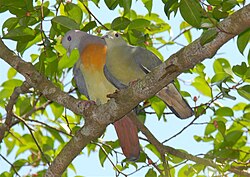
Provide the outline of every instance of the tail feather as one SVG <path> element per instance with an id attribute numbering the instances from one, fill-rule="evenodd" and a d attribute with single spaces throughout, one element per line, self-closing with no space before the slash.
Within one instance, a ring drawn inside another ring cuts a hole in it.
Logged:
<path id="1" fill-rule="evenodd" d="M 137 127 L 133 124 L 132 120 L 130 119 L 128 115 L 126 115 L 121 119 L 119 120 L 114 123 L 115 129 L 119 139 L 122 150 L 127 159 L 131 161 L 134 161 L 138 159 L 140 154 L 140 148 L 138 135 L 138 131 Z"/>
<path id="2" fill-rule="evenodd" d="M 192 109 L 184 99 L 181 95 L 177 89 L 174 84 L 171 83 L 165 87 L 156 94 L 157 96 L 165 102 L 173 113 L 178 117 L 182 119 L 184 119 L 192 116 L 194 113 Z"/>

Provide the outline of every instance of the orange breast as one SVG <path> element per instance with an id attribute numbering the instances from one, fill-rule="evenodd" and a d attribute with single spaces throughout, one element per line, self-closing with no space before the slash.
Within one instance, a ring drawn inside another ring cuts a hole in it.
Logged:
<path id="1" fill-rule="evenodd" d="M 106 46 L 102 44 L 91 44 L 87 46 L 86 46 L 84 50 L 83 50 L 81 54 L 81 58 L 84 68 L 92 70 L 97 70 L 101 69 L 102 71 L 104 64 L 105 66 L 106 58 Z"/>

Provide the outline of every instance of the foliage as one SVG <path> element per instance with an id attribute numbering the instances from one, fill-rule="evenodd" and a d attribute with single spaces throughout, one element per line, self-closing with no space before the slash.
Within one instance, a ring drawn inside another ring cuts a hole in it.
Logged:
<path id="1" fill-rule="evenodd" d="M 42 1 L 20 0 L 16 1 L 0 0 L 0 10 L 1 14 L 8 12 L 9 16 L 2 26 L 2 38 L 16 42 L 16 48 L 11 48 L 24 57 L 26 53 L 30 53 L 30 58 L 23 58 L 35 66 L 37 70 L 43 74 L 57 86 L 61 89 L 80 98 L 85 99 L 78 91 L 74 89 L 75 85 L 74 81 L 69 80 L 71 69 L 80 54 L 75 49 L 69 57 L 60 42 L 62 36 L 70 29 L 80 29 L 100 36 L 108 30 L 122 31 L 124 37 L 130 44 L 144 47 L 153 52 L 162 59 L 167 59 L 158 49 L 165 46 L 169 47 L 179 43 L 171 36 L 172 28 L 165 20 L 152 10 L 154 3 L 161 3 L 167 18 L 174 19 L 179 10 L 183 21 L 180 25 L 180 36 L 184 36 L 188 44 L 193 41 L 192 28 L 202 31 L 201 45 L 205 45 L 216 37 L 218 29 L 217 23 L 234 13 L 235 9 L 241 7 L 244 1 L 238 0 L 209 0 L 205 1 L 191 0 L 165 0 L 161 2 L 150 0 L 141 1 L 147 13 L 142 15 L 133 10 L 133 0 L 104 0 L 104 4 L 111 11 L 119 9 L 121 14 L 105 24 L 100 23 L 92 10 L 88 8 L 92 2 L 99 8 L 103 8 L 99 0 L 73 2 L 69 1 Z M 238 36 L 236 43 L 240 53 L 246 57 L 246 61 L 232 65 L 229 59 L 215 56 L 213 62 L 213 73 L 207 71 L 207 67 L 204 63 L 197 64 L 193 69 L 182 75 L 191 75 L 192 81 L 191 87 L 197 89 L 191 93 L 183 87 L 183 95 L 187 97 L 190 104 L 194 104 L 195 119 L 184 128 L 191 128 L 202 115 L 211 120 L 197 124 L 205 124 L 204 132 L 192 137 L 198 142 L 213 145 L 208 152 L 202 152 L 202 157 L 218 162 L 220 166 L 212 169 L 204 164 L 194 163 L 167 153 L 164 161 L 156 147 L 149 142 L 142 144 L 143 153 L 137 162 L 127 162 L 120 154 L 119 141 L 103 141 L 103 137 L 86 146 L 88 154 L 98 151 L 102 167 L 110 157 L 114 158 L 114 170 L 121 174 L 127 174 L 126 170 L 133 168 L 135 173 L 145 168 L 144 176 L 162 176 L 166 173 L 165 161 L 169 166 L 171 175 L 186 176 L 204 176 L 208 173 L 221 176 L 233 173 L 227 170 L 231 167 L 242 169 L 249 169 L 250 151 L 249 143 L 250 115 L 250 54 L 247 48 L 250 36 L 250 29 Z M 10 168 L 5 168 L 0 176 L 12 176 L 23 173 L 22 168 L 28 169 L 24 175 L 29 176 L 42 176 L 46 171 L 40 166 L 47 168 L 49 163 L 53 160 L 63 147 L 81 126 L 84 119 L 67 110 L 63 106 L 46 99 L 39 91 L 31 88 L 18 92 L 16 88 L 22 88 L 25 82 L 12 67 L 7 73 L 8 79 L 0 84 L 0 106 L 5 110 L 0 117 L 2 127 L 8 116 L 13 117 L 13 121 L 8 124 L 9 130 L 5 132 L 4 138 L 1 144 L 1 158 L 5 160 L 6 164 L 11 164 Z M 139 117 L 144 120 L 148 118 L 149 112 L 146 108 L 151 107 L 158 119 L 167 124 L 168 109 L 164 103 L 154 97 L 145 101 L 141 107 L 141 111 Z M 75 172 L 79 171 L 72 164 L 68 167 Z M 232 106 L 220 102 L 232 100 Z M 12 153 L 15 157 L 12 161 L 7 159 Z M 175 84 L 180 88 L 180 83 L 176 79 Z M 170 35 L 169 40 L 162 36 L 163 32 L 165 36 Z M 6 151 L 6 156 L 2 155 L 2 151 Z M 63 174 L 68 177 L 68 170 Z M 215 30 L 207 30 L 213 26 Z M 186 150 L 184 145 L 182 151 Z M 13 95 L 18 95 L 15 99 Z"/>

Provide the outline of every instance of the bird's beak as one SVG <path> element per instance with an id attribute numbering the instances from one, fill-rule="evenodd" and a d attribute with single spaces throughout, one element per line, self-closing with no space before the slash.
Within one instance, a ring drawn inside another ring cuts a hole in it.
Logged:
<path id="1" fill-rule="evenodd" d="M 109 38 L 111 37 L 107 34 L 106 34 L 101 37 L 102 39 Z"/>

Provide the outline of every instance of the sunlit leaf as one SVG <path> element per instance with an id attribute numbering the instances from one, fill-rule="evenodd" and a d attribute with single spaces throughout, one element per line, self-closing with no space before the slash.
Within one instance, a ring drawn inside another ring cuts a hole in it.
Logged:
<path id="1" fill-rule="evenodd" d="M 212 94 L 211 87 L 210 87 L 205 79 L 199 76 L 197 77 L 196 77 L 192 84 L 198 91 L 206 96 L 211 97 L 212 97 Z"/>
<path id="2" fill-rule="evenodd" d="M 75 49 L 71 51 L 70 57 L 68 57 L 65 53 L 63 56 L 60 60 L 58 64 L 58 70 L 62 70 L 61 69 L 73 67 L 74 63 L 75 64 L 79 57 L 79 53 L 78 49 Z"/>
<path id="3" fill-rule="evenodd" d="M 221 116 L 234 116 L 234 113 L 232 109 L 228 107 L 223 107 L 219 108 L 218 110 L 216 110 L 215 114 Z"/>
<path id="4" fill-rule="evenodd" d="M 149 15 L 151 13 L 153 2 L 152 0 L 143 0 L 141 1 L 145 4 L 144 5 L 148 11 Z"/>
<path id="5" fill-rule="evenodd" d="M 158 119 L 160 119 L 164 111 L 164 110 L 166 107 L 165 103 L 163 101 L 156 97 L 154 97 L 150 99 L 149 100 L 151 104 L 152 109 L 153 108 L 156 113 L 158 117 Z"/>
<path id="6" fill-rule="evenodd" d="M 250 101 L 250 85 L 247 85 L 243 86 L 238 89 L 237 90 L 237 91 L 239 94 L 240 95 L 249 101 Z"/>
<path id="7" fill-rule="evenodd" d="M 80 24 L 82 21 L 83 14 L 81 8 L 77 5 L 73 3 L 69 3 L 68 1 L 64 7 L 65 14 L 66 14 L 74 20 L 75 20 L 77 24 Z"/>
<path id="8" fill-rule="evenodd" d="M 151 168 L 152 169 L 149 169 L 145 176 L 146 177 L 157 177 L 157 173 Z"/>

